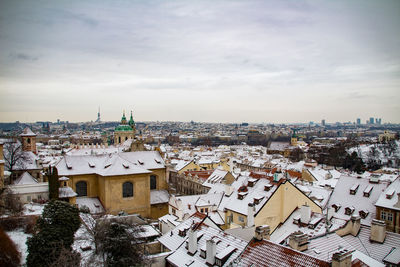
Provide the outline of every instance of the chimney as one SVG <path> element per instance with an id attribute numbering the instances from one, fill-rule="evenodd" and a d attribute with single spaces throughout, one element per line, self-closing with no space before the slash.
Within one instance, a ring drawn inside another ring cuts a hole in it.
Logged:
<path id="1" fill-rule="evenodd" d="M 374 242 L 383 243 L 385 239 L 386 235 L 386 223 L 383 221 L 375 219 L 373 219 L 371 225 L 370 241 Z"/>
<path id="2" fill-rule="evenodd" d="M 206 241 L 206 261 L 207 265 L 209 265 L 213 266 L 215 262 L 216 250 L 216 244 L 214 240 L 211 239 Z"/>
<path id="3" fill-rule="evenodd" d="M 299 231 L 292 233 L 289 237 L 289 246 L 293 249 L 300 251 L 304 251 L 308 249 L 308 236 L 302 232 L 300 231 Z"/>
<path id="4" fill-rule="evenodd" d="M 328 215 L 327 213 L 328 217 L 329 222 L 335 213 L 335 209 L 333 207 L 329 207 L 328 210 Z"/>
<path id="5" fill-rule="evenodd" d="M 300 219 L 302 224 L 308 224 L 310 222 L 311 216 L 311 208 L 307 205 L 303 205 L 301 208 L 300 213 L 301 211 L 301 219 Z"/>
<path id="6" fill-rule="evenodd" d="M 188 252 L 190 255 L 194 255 L 197 251 L 197 232 L 192 229 L 192 226 L 189 230 L 188 235 Z"/>
<path id="7" fill-rule="evenodd" d="M 233 192 L 233 187 L 231 185 L 225 184 L 225 196 L 230 196 Z"/>
<path id="8" fill-rule="evenodd" d="M 252 203 L 248 203 L 247 221 L 247 225 L 245 226 L 250 227 L 254 226 L 254 215 L 255 211 L 254 204 Z"/>
<path id="9" fill-rule="evenodd" d="M 352 258 L 352 251 L 349 251 L 345 249 L 337 252 L 332 255 L 332 267 L 349 267 L 351 266 Z"/>
<path id="10" fill-rule="evenodd" d="M 351 218 L 352 227 L 351 229 L 351 233 L 353 236 L 357 236 L 359 232 L 360 228 L 360 223 L 361 219 L 359 215 L 352 215 Z"/>
<path id="11" fill-rule="evenodd" d="M 262 241 L 263 239 L 270 240 L 270 226 L 268 225 L 263 225 L 261 226 L 257 226 L 255 229 L 255 236 L 254 238 L 258 241 Z"/>

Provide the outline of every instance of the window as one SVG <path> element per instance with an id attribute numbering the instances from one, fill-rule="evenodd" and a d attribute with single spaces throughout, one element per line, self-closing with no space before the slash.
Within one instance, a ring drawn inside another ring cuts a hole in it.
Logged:
<path id="1" fill-rule="evenodd" d="M 129 197 L 133 197 L 133 184 L 130 182 L 125 182 L 123 185 L 123 197 L 125 198 Z"/>
<path id="2" fill-rule="evenodd" d="M 125 141 L 128 140 L 128 137 L 125 137 Z"/>
<path id="3" fill-rule="evenodd" d="M 31 196 L 27 196 L 27 201 L 30 202 L 31 200 Z"/>
<path id="4" fill-rule="evenodd" d="M 155 175 L 151 175 L 150 178 L 150 190 L 158 189 L 157 188 L 157 177 Z"/>
<path id="5" fill-rule="evenodd" d="M 64 186 L 67 186 L 67 182 L 65 180 L 64 182 Z"/>
<path id="6" fill-rule="evenodd" d="M 244 222 L 244 217 L 242 216 L 238 216 L 238 219 L 240 222 Z"/>
<path id="7" fill-rule="evenodd" d="M 381 211 L 381 219 L 387 221 L 393 221 L 393 214 L 389 212 Z"/>
<path id="8" fill-rule="evenodd" d="M 27 138 L 27 143 L 30 144 L 31 143 L 31 139 L 29 138 Z"/>
<path id="9" fill-rule="evenodd" d="M 80 181 L 76 183 L 76 192 L 78 195 L 78 197 L 83 196 L 87 196 L 87 182 L 85 181 Z"/>
<path id="10" fill-rule="evenodd" d="M 118 137 L 118 143 L 121 143 L 121 137 Z"/>

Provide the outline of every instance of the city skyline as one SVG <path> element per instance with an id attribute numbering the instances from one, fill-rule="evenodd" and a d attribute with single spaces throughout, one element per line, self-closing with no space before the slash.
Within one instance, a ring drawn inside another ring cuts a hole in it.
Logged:
<path id="1" fill-rule="evenodd" d="M 312 1 L 287 2 L 283 1 L 168 1 L 125 2 L 89 1 L 82 2 L 58 1 L 19 2 L 0 0 L 0 122 L 23 122 L 67 120 L 73 122 L 96 121 L 97 106 L 101 106 L 102 121 L 119 121 L 124 108 L 128 114 L 132 110 L 136 121 L 182 121 L 271 123 L 320 122 L 323 118 L 328 123 L 354 121 L 360 118 L 363 125 L 370 117 L 382 118 L 383 122 L 400 123 L 400 47 L 399 25 L 400 2 L 396 1 Z"/>

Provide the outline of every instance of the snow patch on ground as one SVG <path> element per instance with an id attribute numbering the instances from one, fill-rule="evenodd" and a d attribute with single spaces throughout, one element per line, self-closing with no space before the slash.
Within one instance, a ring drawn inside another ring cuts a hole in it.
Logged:
<path id="1" fill-rule="evenodd" d="M 26 204 L 24 205 L 24 209 L 23 214 L 26 215 L 41 215 L 45 206 L 46 205 L 42 204 L 30 203 L 31 204 Z"/>
<path id="2" fill-rule="evenodd" d="M 23 265 L 26 263 L 26 259 L 27 255 L 28 255 L 26 242 L 28 237 L 31 237 L 32 235 L 24 233 L 22 229 L 18 229 L 20 230 L 16 230 L 8 232 L 7 233 L 10 238 L 16 245 L 18 250 L 21 254 L 21 265 Z"/>

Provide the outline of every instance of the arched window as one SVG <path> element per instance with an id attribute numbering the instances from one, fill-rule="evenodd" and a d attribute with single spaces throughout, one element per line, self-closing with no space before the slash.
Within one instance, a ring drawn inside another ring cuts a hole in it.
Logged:
<path id="1" fill-rule="evenodd" d="M 27 143 L 30 144 L 31 143 L 31 139 L 29 138 L 27 138 Z"/>
<path id="2" fill-rule="evenodd" d="M 76 183 L 76 192 L 78 195 L 78 197 L 83 196 L 87 196 L 87 182 L 85 181 L 80 181 Z"/>
<path id="3" fill-rule="evenodd" d="M 151 175 L 150 178 L 150 190 L 158 189 L 157 188 L 157 177 L 155 175 Z"/>
<path id="4" fill-rule="evenodd" d="M 121 141 L 121 137 L 118 137 L 118 142 L 120 145 Z"/>
<path id="5" fill-rule="evenodd" d="M 125 198 L 129 197 L 133 197 L 133 184 L 130 182 L 127 182 L 123 183 L 123 197 Z"/>

